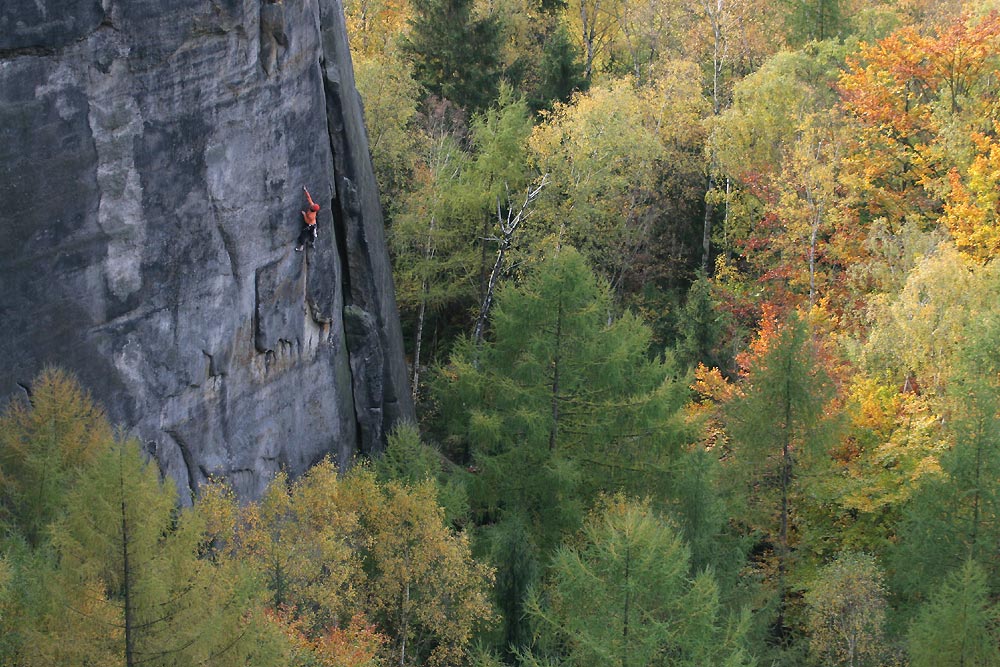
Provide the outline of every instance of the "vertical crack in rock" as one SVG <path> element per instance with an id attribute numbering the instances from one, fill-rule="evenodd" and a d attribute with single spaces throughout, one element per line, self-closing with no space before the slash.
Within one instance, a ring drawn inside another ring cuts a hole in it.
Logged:
<path id="1" fill-rule="evenodd" d="M 329 136 L 335 164 L 334 182 L 338 199 L 337 216 L 344 274 L 348 277 L 343 286 L 345 307 L 344 322 L 353 380 L 355 408 L 361 422 L 362 450 L 375 453 L 384 448 L 386 435 L 397 421 L 415 419 L 403 353 L 402 333 L 395 305 L 395 294 L 386 246 L 380 202 L 370 157 L 360 98 L 355 88 L 342 8 L 339 0 L 319 0 L 322 39 L 321 68 Z M 377 418 L 381 422 L 377 429 L 370 423 Z M 362 341 L 367 334 L 372 339 Z M 347 307 L 359 310 L 348 312 Z"/>
<path id="2" fill-rule="evenodd" d="M 351 274 L 347 249 L 348 245 L 346 223 L 343 210 L 337 201 L 331 207 L 333 218 L 333 224 L 336 247 L 341 266 L 341 289 L 345 306 L 353 303 L 351 285 Z M 338 195 L 338 199 L 342 201 L 342 197 Z M 331 148 L 335 148 L 331 143 Z"/>

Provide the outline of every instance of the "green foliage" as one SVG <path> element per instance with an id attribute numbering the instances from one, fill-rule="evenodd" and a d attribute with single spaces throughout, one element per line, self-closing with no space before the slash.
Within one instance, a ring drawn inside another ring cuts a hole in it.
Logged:
<path id="1" fill-rule="evenodd" d="M 450 100 L 463 109 L 476 110 L 483 108 L 495 98 L 498 80 L 500 39 L 499 25 L 494 17 L 475 18 L 471 0 L 413 0 L 409 32 L 404 42 L 404 48 L 413 58 L 416 78 L 428 93 Z"/>
<path id="2" fill-rule="evenodd" d="M 688 289 L 687 298 L 678 319 L 678 341 L 677 352 L 678 360 L 692 367 L 700 363 L 708 367 L 725 367 L 719 348 L 727 323 L 727 319 L 712 294 L 710 282 L 705 275 L 700 274 Z"/>
<path id="3" fill-rule="evenodd" d="M 642 266 L 640 262 L 660 253 L 659 244 L 679 243 L 682 233 L 665 213 L 680 208 L 696 195 L 699 200 L 704 196 L 700 149 L 703 139 L 700 121 L 707 109 L 699 93 L 699 71 L 693 63 L 679 62 L 665 66 L 651 86 L 641 88 L 630 78 L 614 80 L 573 96 L 568 104 L 556 104 L 535 129 L 530 141 L 531 159 L 539 171 L 550 175 L 551 183 L 539 200 L 538 213 L 531 225 L 534 244 L 571 244 L 583 253 L 596 271 L 620 294 L 640 289 L 644 277 L 640 269 L 661 272 L 664 267 Z M 697 194 L 688 186 L 695 181 Z"/>
<path id="4" fill-rule="evenodd" d="M 442 459 L 439 453 L 421 441 L 419 430 L 413 424 L 405 423 L 396 427 L 389 436 L 386 451 L 375 462 L 375 470 L 380 480 L 384 481 L 395 480 L 411 484 L 418 484 L 425 481 L 437 479 L 442 468 Z"/>
<path id="5" fill-rule="evenodd" d="M 614 319 L 608 287 L 595 278 L 578 252 L 566 247 L 543 262 L 521 287 L 502 289 L 494 315 L 493 340 L 478 346 L 470 341 L 462 341 L 436 381 L 442 428 L 450 450 L 472 458 L 476 474 L 469 480 L 470 498 L 477 520 L 488 523 L 511 510 L 528 516 L 541 549 L 552 545 L 563 531 L 575 529 L 589 500 L 599 489 L 656 489 L 679 450 L 685 432 L 675 416 L 683 399 L 683 388 L 670 381 L 670 369 L 660 361 L 647 359 L 650 331 L 631 313 Z"/>
<path id="6" fill-rule="evenodd" d="M 943 389 L 967 334 L 966 330 L 975 315 L 994 303 L 997 287 L 987 283 L 987 272 L 961 256 L 950 243 L 942 243 L 931 250 L 909 271 L 904 285 L 894 298 L 873 300 L 872 311 L 877 314 L 865 348 L 866 362 L 877 369 L 889 369 L 900 383 L 911 373 L 925 392 L 940 394 Z"/>
<path id="7" fill-rule="evenodd" d="M 1000 573 L 995 547 L 1000 539 L 1000 454 L 996 435 L 1000 429 L 1000 313 L 993 302 L 987 310 L 979 310 L 959 335 L 968 342 L 956 355 L 946 393 L 949 416 L 945 429 L 952 443 L 951 448 L 940 456 L 940 473 L 929 477 L 918 490 L 904 516 L 900 530 L 901 540 L 895 554 L 897 572 L 896 583 L 903 594 L 919 601 L 931 590 L 953 563 L 970 558 L 982 563 L 993 581 Z M 988 293 L 997 294 L 997 283 L 994 277 Z"/>
<path id="8" fill-rule="evenodd" d="M 751 529 L 758 531 L 764 543 L 758 558 L 776 595 L 778 616 L 775 625 L 775 638 L 779 644 L 787 644 L 791 625 L 787 616 L 791 587 L 789 576 L 797 559 L 796 544 L 807 529 L 804 519 L 808 495 L 800 478 L 801 471 L 820 469 L 824 444 L 830 441 L 830 427 L 836 423 L 825 413 L 832 389 L 829 379 L 817 359 L 809 327 L 793 314 L 783 326 L 766 322 L 753 348 L 754 355 L 743 385 L 743 395 L 727 407 L 727 428 L 732 441 L 732 461 L 729 465 L 731 489 L 744 488 L 745 502 L 738 515 Z"/>
<path id="9" fill-rule="evenodd" d="M 438 484 L 438 501 L 444 510 L 447 524 L 459 524 L 465 521 L 468 515 L 468 502 L 463 477 L 455 473 L 455 466 L 450 462 L 434 447 L 423 442 L 416 426 L 409 423 L 402 423 L 389 435 L 387 449 L 373 464 L 379 480 L 384 483 L 395 481 L 412 486 L 435 480 Z"/>
<path id="10" fill-rule="evenodd" d="M 503 656 L 509 660 L 530 644 L 532 629 L 524 606 L 529 590 L 537 583 L 540 572 L 539 555 L 526 520 L 513 513 L 496 525 L 486 529 L 486 539 L 490 545 L 490 558 L 496 570 L 494 593 L 497 608 L 500 613 L 499 642 Z"/>
<path id="11" fill-rule="evenodd" d="M 564 24 L 560 23 L 553 26 L 545 38 L 541 59 L 538 65 L 538 82 L 529 94 L 529 104 L 533 110 L 550 109 L 554 103 L 566 103 L 574 92 L 585 90 L 588 83 L 583 74 L 583 65 Z"/>
<path id="12" fill-rule="evenodd" d="M 255 581 L 239 563 L 198 558 L 210 538 L 203 518 L 195 509 L 176 510 L 174 484 L 161 481 L 156 465 L 145 462 L 134 442 L 117 441 L 102 453 L 68 495 L 65 514 L 53 527 L 53 545 L 61 557 L 49 592 L 57 602 L 53 615 L 44 619 L 45 633 L 32 642 L 41 664 L 59 664 L 70 658 L 66 652 L 86 649 L 102 656 L 115 656 L 129 666 L 186 664 L 241 665 L 252 659 L 269 660 L 277 656 L 261 655 L 260 635 L 252 615 L 258 589 Z M 78 626 L 61 624 L 64 609 L 79 605 L 89 627 L 85 642 L 72 634 Z"/>
<path id="13" fill-rule="evenodd" d="M 57 369 L 46 369 L 33 382 L 30 406 L 14 399 L 0 418 L 0 528 L 22 537 L 35 548 L 46 538 L 45 529 L 62 508 L 66 491 L 76 480 L 81 470 L 90 464 L 111 439 L 111 429 L 102 412 L 69 374 Z"/>
<path id="14" fill-rule="evenodd" d="M 998 630 L 1000 619 L 1000 608 L 990 600 L 987 578 L 983 569 L 971 560 L 967 560 L 963 565 L 952 570 L 921 609 L 908 634 L 910 662 L 913 667 L 994 667 L 1000 664 L 1000 634 Z"/>
<path id="15" fill-rule="evenodd" d="M 381 197 L 391 217 L 397 213 L 413 174 L 419 154 L 420 133 L 417 127 L 417 113 L 420 94 L 419 86 L 412 77 L 410 65 L 397 50 L 387 50 L 371 55 L 354 53 L 353 58 L 356 86 L 364 102 L 365 121 L 373 163 Z"/>
<path id="16" fill-rule="evenodd" d="M 848 26 L 844 13 L 843 0 L 789 0 L 785 3 L 791 6 L 786 19 L 786 28 L 793 42 L 800 44 L 809 41 L 821 41 L 843 37 Z"/>
<path id="17" fill-rule="evenodd" d="M 709 571 L 689 577 L 690 553 L 676 529 L 651 510 L 648 504 L 633 503 L 617 497 L 607 500 L 587 521 L 578 542 L 560 548 L 554 556 L 549 584 L 531 598 L 527 609 L 540 628 L 539 645 L 521 656 L 526 665 L 560 664 L 591 667 L 661 664 L 677 666 L 727 665 L 732 667 L 754 664 L 744 647 L 742 623 L 727 624 L 719 607 L 719 592 L 713 576 Z"/>

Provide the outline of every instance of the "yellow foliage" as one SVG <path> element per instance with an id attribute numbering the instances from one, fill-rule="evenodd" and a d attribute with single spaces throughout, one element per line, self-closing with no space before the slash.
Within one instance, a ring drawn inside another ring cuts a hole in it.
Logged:
<path id="1" fill-rule="evenodd" d="M 940 473 L 939 456 L 950 448 L 951 444 L 929 399 L 912 393 L 899 393 L 897 388 L 868 379 L 857 383 L 854 388 L 854 399 L 859 408 L 855 413 L 855 425 L 860 428 L 869 428 L 874 435 L 876 444 L 849 462 L 847 470 L 851 481 L 847 485 L 842 501 L 845 507 L 864 512 L 875 512 L 888 507 L 898 507 L 912 496 L 919 488 L 925 476 Z"/>
<path id="2" fill-rule="evenodd" d="M 262 499 L 237 509 L 225 491 L 209 487 L 203 495 L 209 523 L 225 535 L 232 525 L 234 530 L 225 547 L 253 561 L 265 573 L 271 593 L 271 618 L 291 641 L 295 650 L 328 667 L 380 665 L 383 660 L 405 665 L 415 655 L 433 665 L 464 665 L 475 625 L 493 618 L 488 596 L 493 571 L 473 559 L 467 538 L 446 526 L 433 480 L 412 486 L 396 482 L 380 485 L 372 472 L 360 465 L 342 477 L 328 459 L 314 466 L 304 477 L 291 484 L 283 473 L 277 476 Z"/>
<path id="3" fill-rule="evenodd" d="M 962 178 L 958 170 L 953 168 L 949 174 L 950 192 L 944 203 L 944 214 L 941 220 L 948 228 L 957 247 L 971 259 L 981 263 L 989 261 L 1000 253 L 1000 145 L 993 139 L 981 134 L 972 137 L 978 152 L 968 170 L 966 183 Z M 1000 130 L 999 122 L 996 129 Z"/>

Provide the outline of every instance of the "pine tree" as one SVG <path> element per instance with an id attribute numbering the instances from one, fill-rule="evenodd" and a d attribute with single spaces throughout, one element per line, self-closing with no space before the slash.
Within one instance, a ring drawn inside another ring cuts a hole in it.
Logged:
<path id="1" fill-rule="evenodd" d="M 524 606 L 529 590 L 536 585 L 540 573 L 539 558 L 527 521 L 514 513 L 487 531 L 486 539 L 490 544 L 490 556 L 496 570 L 496 580 L 494 591 L 496 605 L 500 613 L 499 644 L 504 659 L 511 661 L 518 652 L 529 647 L 532 629 Z"/>
<path id="2" fill-rule="evenodd" d="M 722 367 L 723 363 L 718 348 L 721 341 L 725 323 L 724 317 L 711 293 L 711 283 L 704 274 L 700 273 L 689 289 L 686 301 L 680 315 L 678 326 L 679 342 L 677 351 L 680 361 L 693 367 L 700 363 L 708 367 Z"/>
<path id="3" fill-rule="evenodd" d="M 474 18 L 472 0 L 414 0 L 411 6 L 413 13 L 410 23 L 410 32 L 403 46 L 413 57 L 416 78 L 430 94 L 447 99 L 467 110 L 478 110 L 489 104 L 496 97 L 500 58 L 500 28 L 496 17 Z"/>

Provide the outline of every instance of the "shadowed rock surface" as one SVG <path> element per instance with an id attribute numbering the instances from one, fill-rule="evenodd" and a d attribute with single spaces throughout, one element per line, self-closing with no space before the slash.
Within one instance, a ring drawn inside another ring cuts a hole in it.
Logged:
<path id="1" fill-rule="evenodd" d="M 56 364 L 74 371 L 116 420 L 136 434 L 185 494 L 211 475 L 225 475 L 245 498 L 258 495 L 280 466 L 296 475 L 328 452 L 343 462 L 359 451 L 378 451 L 391 424 L 412 417 L 398 318 L 377 193 L 339 0 L 128 0 L 5 0 L 0 6 L 0 405 L 19 395 L 44 364 Z M 321 206 L 316 248 L 294 253 L 306 185 Z"/>

